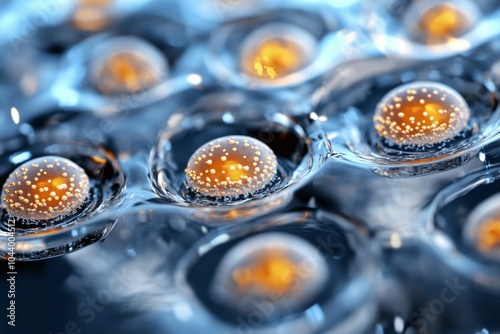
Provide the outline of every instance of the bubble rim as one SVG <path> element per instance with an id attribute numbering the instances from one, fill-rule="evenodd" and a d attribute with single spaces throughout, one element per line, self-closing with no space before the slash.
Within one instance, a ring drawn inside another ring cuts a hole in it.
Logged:
<path id="1" fill-rule="evenodd" d="M 322 13 L 323 7 L 320 3 L 306 8 L 292 6 L 274 9 L 268 17 L 253 16 L 244 18 L 244 20 L 228 21 L 212 32 L 208 40 L 208 50 L 204 58 L 205 68 L 217 80 L 236 88 L 271 93 L 281 90 L 299 87 L 321 76 L 343 60 L 342 48 L 338 45 L 344 45 L 341 22 L 332 23 L 332 18 L 326 18 Z M 293 26 L 302 31 L 301 34 L 310 34 L 312 38 L 316 37 L 316 49 L 309 63 L 294 72 L 275 80 L 267 80 L 256 78 L 240 71 L 239 55 L 244 44 L 234 46 L 226 45 L 234 32 L 245 29 L 249 30 L 247 26 L 259 26 L 254 30 L 246 33 L 244 41 L 254 37 L 254 33 L 264 34 L 262 29 L 276 24 Z M 298 9 L 306 11 L 308 15 L 316 17 L 318 22 L 328 30 L 320 36 L 315 36 L 311 31 L 295 25 L 287 16 L 292 15 Z M 232 59 L 223 59 L 229 49 Z M 252 20 L 252 24 L 247 23 Z"/>
<path id="2" fill-rule="evenodd" d="M 375 315 L 379 305 L 376 290 L 376 286 L 379 275 L 379 270 L 377 258 L 380 254 L 380 250 L 377 245 L 368 239 L 368 231 L 361 225 L 357 225 L 343 217 L 318 209 L 306 209 L 302 211 L 280 212 L 240 225 L 217 229 L 210 232 L 196 243 L 190 249 L 179 261 L 174 271 L 175 286 L 182 294 L 189 297 L 199 309 L 209 312 L 203 304 L 197 298 L 186 279 L 187 274 L 194 263 L 218 246 L 238 237 L 254 235 L 259 232 L 265 233 L 267 227 L 294 225 L 303 223 L 319 226 L 333 224 L 346 233 L 346 241 L 355 253 L 354 263 L 351 269 L 355 275 L 355 279 L 347 283 L 345 288 L 336 296 L 331 304 L 327 303 L 328 308 L 335 309 L 342 309 L 343 311 L 335 317 L 329 317 L 322 325 L 313 324 L 311 330 L 324 331 L 335 333 L 356 332 L 356 328 L 351 328 L 362 323 L 363 328 L 366 329 L 375 324 Z M 289 325 L 293 327 L 296 320 L 308 322 L 305 316 L 290 319 Z M 372 321 L 360 321 L 360 317 L 371 317 Z M 267 333 L 265 326 L 262 330 L 257 329 L 257 333 Z M 371 297 L 371 303 L 366 303 L 366 296 Z M 359 307 L 356 302 L 360 303 L 363 307 Z"/>
<path id="3" fill-rule="evenodd" d="M 488 289 L 500 294 L 500 269 L 490 263 L 482 263 L 474 256 L 461 252 L 455 241 L 436 225 L 437 217 L 442 208 L 470 192 L 484 185 L 500 182 L 500 165 L 497 164 L 494 168 L 486 172 L 481 170 L 470 174 L 447 186 L 436 194 L 423 213 L 424 220 L 423 224 L 425 236 L 423 241 L 433 252 L 439 259 L 443 263 L 462 275 L 471 279 L 478 286 L 484 289 Z M 468 212 L 469 215 L 488 198 L 485 198 L 482 202 Z M 482 280 L 475 280 L 474 277 L 482 276 Z M 465 243 L 463 234 L 459 242 Z M 485 261 L 491 261 L 491 258 L 484 256 Z M 463 225 L 462 231 L 468 227 Z M 481 257 L 479 253 L 475 256 Z"/>
<path id="4" fill-rule="evenodd" d="M 55 155 L 65 157 L 81 167 L 72 157 L 77 154 L 86 159 L 92 159 L 92 154 L 98 154 L 113 166 L 114 173 L 112 181 L 107 179 L 100 190 L 102 197 L 93 210 L 87 213 L 83 220 L 78 221 L 78 216 L 72 217 L 67 224 L 62 222 L 53 226 L 45 227 L 40 231 L 32 232 L 33 228 L 22 234 L 15 234 L 16 242 L 16 248 L 21 244 L 29 250 L 16 251 L 14 257 L 18 260 L 24 261 L 41 260 L 67 254 L 83 248 L 105 238 L 112 229 L 117 220 L 115 213 L 123 204 L 123 196 L 125 192 L 125 178 L 118 161 L 110 151 L 103 147 L 81 142 L 47 142 L 34 145 L 22 151 L 30 153 L 30 157 L 21 161 L 13 162 L 12 158 L 21 152 L 11 152 L 2 156 L 2 160 L 7 160 L 11 166 L 10 172 L 27 161 L 46 155 Z M 8 256 L 7 240 L 9 236 L 5 231 L 0 236 L 0 257 Z M 92 176 L 86 172 L 90 180 L 91 186 L 97 181 L 96 176 Z M 122 185 L 117 189 L 112 189 L 110 183 Z M 90 237 L 92 243 L 84 243 Z M 7 178 L 10 171 L 3 175 Z"/>
<path id="5" fill-rule="evenodd" d="M 493 142 L 500 138 L 500 104 L 498 103 L 499 89 L 488 74 L 483 72 L 475 62 L 473 66 L 461 58 L 455 58 L 451 62 L 427 63 L 402 62 L 388 74 L 396 78 L 400 86 L 416 81 L 430 81 L 447 85 L 443 82 L 456 76 L 456 73 L 450 73 L 445 71 L 455 71 L 457 66 L 462 70 L 467 69 L 471 81 L 487 88 L 489 93 L 497 104 L 495 109 L 491 109 L 491 116 L 479 124 L 480 128 L 478 132 L 472 134 L 470 138 L 465 138 L 459 141 L 457 146 L 450 151 L 435 158 L 433 152 L 412 152 L 398 151 L 397 146 L 390 150 L 396 150 L 399 154 L 393 156 L 371 147 L 373 132 L 371 128 L 367 129 L 359 128 L 374 124 L 369 112 L 355 111 L 351 107 L 342 109 L 334 114 L 335 117 L 341 116 L 346 126 L 340 130 L 330 131 L 327 119 L 323 124 L 335 153 L 334 158 L 349 162 L 362 164 L 369 167 L 377 174 L 385 177 L 396 178 L 412 177 L 418 175 L 426 175 L 459 167 L 473 158 L 484 146 Z M 325 114 L 324 110 L 336 102 L 323 100 L 329 96 L 325 92 L 321 92 L 319 99 L 314 101 L 314 107 L 320 115 Z M 405 81 L 400 77 L 409 71 L 414 72 L 416 79 Z M 376 86 L 376 74 L 372 72 L 369 76 L 360 80 L 371 80 L 370 87 Z M 435 70 L 439 70 L 440 78 L 432 80 L 428 78 Z M 476 115 L 471 109 L 471 119 L 468 124 L 471 125 L 471 120 L 476 120 Z M 391 60 L 389 58 L 381 58 L 377 61 Z M 357 83 L 352 83 L 341 89 L 345 89 Z M 460 94 L 460 90 L 450 86 Z M 356 104 L 364 103 L 357 100 Z M 362 100 L 366 101 L 367 97 Z"/>
<path id="6" fill-rule="evenodd" d="M 398 23 L 393 12 L 400 9 L 387 8 L 386 4 L 390 1 L 375 2 L 366 0 L 362 9 L 364 17 L 368 23 L 368 32 L 376 48 L 384 55 L 403 57 L 410 59 L 423 60 L 427 61 L 441 59 L 460 54 L 468 51 L 478 46 L 496 38 L 500 35 L 500 30 L 496 31 L 492 27 L 500 25 L 500 11 L 488 13 L 482 18 L 476 18 L 476 25 L 469 31 L 463 34 L 457 39 L 464 43 L 463 47 L 457 49 L 452 47 L 447 43 L 443 43 L 429 46 L 425 45 L 413 40 L 407 35 L 402 27 L 402 22 Z M 395 25 L 400 29 L 393 29 Z M 479 7 L 477 11 L 482 11 Z M 376 26 L 381 22 L 381 26 Z"/>
<path id="7" fill-rule="evenodd" d="M 217 226 L 249 220 L 253 217 L 265 214 L 283 207 L 290 202 L 295 191 L 307 184 L 326 162 L 331 154 L 330 146 L 325 134 L 314 117 L 301 120 L 281 111 L 274 110 L 267 112 L 264 107 L 259 115 L 253 114 L 250 118 L 263 123 L 276 124 L 283 126 L 295 133 L 300 139 L 309 139 L 309 143 L 304 140 L 304 144 L 308 151 L 302 158 L 296 169 L 288 176 L 289 180 L 286 184 L 281 183 L 275 191 L 265 197 L 238 201 L 227 205 L 213 206 L 205 206 L 187 201 L 180 193 L 180 189 L 164 189 L 159 178 L 163 176 L 172 181 L 158 164 L 165 161 L 172 149 L 164 150 L 163 144 L 167 142 L 170 147 L 169 139 L 188 129 L 201 129 L 201 123 L 192 124 L 193 114 L 202 117 L 204 124 L 214 122 L 234 127 L 238 125 L 238 119 L 228 124 L 221 118 L 229 109 L 236 118 L 240 117 L 239 124 L 244 124 L 247 119 L 244 112 L 246 99 L 249 99 L 246 93 L 238 92 L 224 93 L 217 89 L 211 94 L 206 94 L 199 100 L 221 96 L 236 99 L 236 101 L 222 101 L 223 106 L 217 105 L 218 111 L 207 113 L 199 107 L 196 103 L 189 108 L 190 112 L 182 111 L 183 118 L 167 126 L 164 131 L 159 134 L 155 147 L 151 150 L 148 163 L 149 179 L 154 190 L 154 194 L 167 203 L 185 209 L 186 214 L 192 216 L 203 225 Z M 179 125 L 183 119 L 189 117 L 190 123 L 188 127 L 181 129 Z M 167 123 L 181 113 L 170 113 Z M 239 217 L 231 217 L 231 213 L 237 208 Z M 182 166 L 177 166 L 177 173 L 181 173 Z M 258 106 L 265 106 L 260 101 Z M 201 108 L 208 108 L 204 104 Z M 277 156 L 279 163 L 281 157 Z"/>

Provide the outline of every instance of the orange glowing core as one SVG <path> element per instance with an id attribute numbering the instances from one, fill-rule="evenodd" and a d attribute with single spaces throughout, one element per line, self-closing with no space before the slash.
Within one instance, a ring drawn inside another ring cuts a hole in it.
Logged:
<path id="1" fill-rule="evenodd" d="M 415 82 L 397 88 L 389 92 L 381 101 L 374 116 L 375 128 L 378 134 L 392 144 L 411 145 L 426 145 L 439 143 L 456 136 L 466 127 L 470 117 L 470 112 L 466 103 L 460 94 L 451 88 L 441 84 L 429 82 Z"/>
<path id="2" fill-rule="evenodd" d="M 273 152 L 266 144 L 252 137 L 240 136 L 228 136 L 219 138 L 207 143 L 198 149 L 191 157 L 185 171 L 188 178 L 189 187 L 206 196 L 219 197 L 246 195 L 253 193 L 269 184 L 277 173 L 277 159 Z"/>
<path id="3" fill-rule="evenodd" d="M 240 292 L 247 292 L 251 290 L 259 290 L 266 294 L 278 293 L 283 294 L 290 293 L 293 288 L 293 284 L 298 278 L 302 278 L 308 273 L 299 268 L 283 251 L 275 250 L 269 250 L 253 258 L 249 265 L 235 269 L 231 275 Z"/>
<path id="4" fill-rule="evenodd" d="M 2 200 L 8 213 L 17 218 L 28 220 L 45 220 L 67 215 L 80 207 L 88 196 L 90 188 L 89 179 L 85 172 L 82 168 L 66 158 L 53 156 L 46 156 L 31 160 L 21 165 L 10 174 L 3 187 Z"/>
<path id="5" fill-rule="evenodd" d="M 108 16 L 107 12 L 112 0 L 78 0 L 76 4 L 76 8 L 73 17 L 73 22 L 76 27 L 82 30 L 91 31 L 96 31 L 106 27 L 109 22 Z"/>
<path id="6" fill-rule="evenodd" d="M 99 88 L 103 93 L 111 95 L 125 93 L 135 93 L 149 88 L 155 84 L 159 79 L 151 65 L 147 60 L 138 53 L 126 52 L 121 52 L 112 55 L 107 59 L 99 75 L 101 79 L 99 83 Z"/>
<path id="7" fill-rule="evenodd" d="M 267 40 L 258 45 L 250 54 L 243 55 L 242 64 L 243 70 L 249 75 L 259 78 L 270 80 L 281 78 L 294 72 L 303 67 L 307 57 L 305 50 L 297 43 L 289 39 L 281 38 L 276 38 Z"/>
<path id="8" fill-rule="evenodd" d="M 481 226 L 478 232 L 478 247 L 480 251 L 485 252 L 491 251 L 491 250 L 500 246 L 500 219 L 489 219 L 483 224 Z"/>
<path id="9" fill-rule="evenodd" d="M 442 4 L 433 7 L 424 12 L 419 21 L 419 27 L 427 36 L 427 42 L 430 44 L 442 43 L 453 39 L 461 35 L 468 29 L 469 23 L 467 17 L 459 10 L 455 7 L 448 4 Z"/>

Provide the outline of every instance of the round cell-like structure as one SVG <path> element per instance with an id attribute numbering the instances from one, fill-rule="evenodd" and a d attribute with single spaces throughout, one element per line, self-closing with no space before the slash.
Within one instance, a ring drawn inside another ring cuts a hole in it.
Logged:
<path id="1" fill-rule="evenodd" d="M 466 127 L 470 118 L 470 110 L 464 98 L 456 91 L 450 87 L 439 83 L 422 81 L 417 81 L 397 87 L 385 95 L 377 106 L 373 119 L 375 129 L 380 137 L 390 144 L 418 146 L 438 144 L 459 135 Z"/>
<path id="2" fill-rule="evenodd" d="M 201 146 L 190 158 L 185 172 L 187 176 L 188 186 L 199 194 L 211 197 L 234 197 L 242 195 L 249 195 L 265 187 L 276 177 L 278 164 L 275 154 L 266 144 L 254 138 L 245 136 L 228 136 L 213 140 Z"/>
<path id="3" fill-rule="evenodd" d="M 111 22 L 109 14 L 113 5 L 114 0 L 78 0 L 73 4 L 74 10 L 72 20 L 74 25 L 79 29 L 89 31 L 97 31 L 104 28 Z"/>
<path id="4" fill-rule="evenodd" d="M 115 95 L 135 93 L 148 89 L 158 84 L 167 73 L 168 67 L 160 52 L 152 46 L 145 42 L 139 39 L 130 37 L 118 37 L 113 39 L 92 55 L 96 58 L 91 63 L 91 80 L 95 88 L 106 95 Z"/>
<path id="5" fill-rule="evenodd" d="M 231 307 L 235 307 L 241 311 L 250 311 L 255 304 L 264 301 L 271 301 L 279 296 L 279 301 L 276 305 L 283 310 L 290 310 L 303 306 L 314 298 L 326 283 L 328 275 L 328 267 L 322 255 L 308 242 L 296 236 L 279 232 L 271 232 L 252 236 L 242 241 L 228 251 L 217 268 L 212 289 L 214 297 Z"/>
<path id="6" fill-rule="evenodd" d="M 467 220 L 464 229 L 464 237 L 474 248 L 487 257 L 500 260 L 500 195 L 494 195 L 481 203 L 472 211 Z"/>
<path id="7" fill-rule="evenodd" d="M 89 178 L 83 169 L 73 162 L 65 158 L 56 156 L 43 156 L 24 163 L 14 170 L 8 177 L 3 186 L 2 193 L 2 202 L 8 214 L 16 218 L 24 220 L 42 221 L 67 216 L 82 206 L 89 194 L 90 188 Z"/>
<path id="8" fill-rule="evenodd" d="M 473 2 L 466 0 L 459 0 L 443 2 L 440 3 L 435 1 L 423 0 L 425 1 L 417 1 L 412 4 L 407 11 L 405 17 L 405 24 L 411 35 L 419 41 L 429 45 L 445 43 L 456 43 L 461 36 L 472 28 L 480 15 L 478 8 Z"/>
<path id="9" fill-rule="evenodd" d="M 275 24 L 273 25 L 265 26 L 258 29 L 244 40 L 241 54 L 240 65 L 242 72 L 252 77 L 264 80 L 269 80 L 280 79 L 293 73 L 301 69 L 310 63 L 316 42 L 313 37 L 309 33 L 294 26 L 283 24 Z"/>

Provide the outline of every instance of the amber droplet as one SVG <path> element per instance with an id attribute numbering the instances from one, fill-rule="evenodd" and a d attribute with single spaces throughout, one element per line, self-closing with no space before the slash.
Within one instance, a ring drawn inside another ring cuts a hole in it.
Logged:
<path id="1" fill-rule="evenodd" d="M 418 146 L 436 144 L 452 138 L 461 133 L 467 125 L 470 118 L 470 113 L 467 103 L 460 94 L 448 86 L 439 83 L 423 82 L 415 82 L 398 87 L 386 94 L 378 105 L 374 117 L 374 125 L 378 135 L 382 137 L 390 144 L 411 145 Z"/>
<path id="2" fill-rule="evenodd" d="M 89 178 L 82 168 L 66 158 L 54 156 L 44 156 L 29 161 L 16 168 L 8 177 L 3 187 L 2 198 L 7 213 L 14 217 L 25 220 L 46 220 L 68 215 L 82 206 L 88 195 L 90 190 Z"/>
<path id="3" fill-rule="evenodd" d="M 300 44 L 285 38 L 273 38 L 275 39 L 266 40 L 256 46 L 250 54 L 243 55 L 242 63 L 242 67 L 246 73 L 252 76 L 268 80 L 281 78 L 294 72 L 301 68 L 307 59 L 307 55 Z"/>
<path id="4" fill-rule="evenodd" d="M 251 194 L 261 189 L 270 183 L 276 175 L 278 163 L 275 155 L 271 149 L 262 142 L 254 138 L 245 136 L 228 136 L 213 140 L 200 147 L 190 158 L 185 172 L 187 176 L 189 187 L 202 195 L 214 197 L 231 197 Z"/>

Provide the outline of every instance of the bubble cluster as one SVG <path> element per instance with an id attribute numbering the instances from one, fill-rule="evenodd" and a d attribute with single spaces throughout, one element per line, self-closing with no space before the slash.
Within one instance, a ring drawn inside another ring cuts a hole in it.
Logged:
<path id="1" fill-rule="evenodd" d="M 3 186 L 2 195 L 2 202 L 8 214 L 19 219 L 41 221 L 66 216 L 82 206 L 88 196 L 90 189 L 89 178 L 82 168 L 66 158 L 54 156 L 44 156 L 26 162 L 14 170 L 8 177 Z"/>
<path id="2" fill-rule="evenodd" d="M 379 136 L 383 138 L 390 144 L 418 146 L 437 144 L 459 135 L 466 127 L 470 118 L 470 111 L 466 102 L 460 94 L 453 89 L 443 84 L 432 82 L 419 81 L 397 87 L 385 95 L 377 106 L 373 119 L 375 128 Z"/>
<path id="3" fill-rule="evenodd" d="M 252 194 L 268 185 L 276 177 L 278 164 L 276 156 L 268 146 L 255 138 L 244 136 L 227 136 L 210 141 L 199 148 L 190 158 L 185 172 L 187 177 L 189 187 L 202 195 L 214 197 L 232 197 Z"/>

